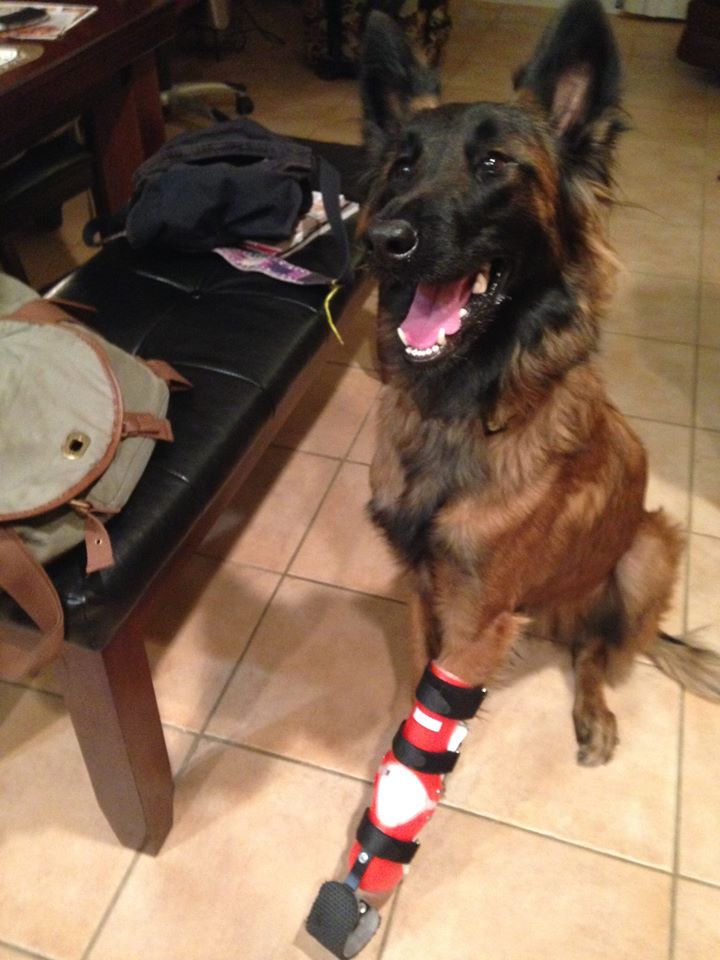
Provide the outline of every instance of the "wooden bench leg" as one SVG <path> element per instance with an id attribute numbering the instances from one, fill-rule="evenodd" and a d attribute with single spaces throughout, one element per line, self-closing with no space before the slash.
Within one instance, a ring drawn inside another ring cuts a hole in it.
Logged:
<path id="1" fill-rule="evenodd" d="M 173 781 L 144 643 L 138 632 L 122 628 L 102 651 L 93 651 L 68 643 L 64 644 L 60 671 L 63 676 L 65 699 L 99 805 L 121 843 L 131 848 L 153 854 L 158 852 L 172 825 L 173 813 Z"/>

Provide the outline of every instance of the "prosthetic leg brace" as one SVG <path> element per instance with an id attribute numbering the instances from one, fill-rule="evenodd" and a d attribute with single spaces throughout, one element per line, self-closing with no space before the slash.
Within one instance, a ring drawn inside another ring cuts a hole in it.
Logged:
<path id="1" fill-rule="evenodd" d="M 349 872 L 344 882 L 330 881 L 323 884 L 306 922 L 307 931 L 340 960 L 350 960 L 366 945 L 379 927 L 379 913 L 359 896 L 359 892 L 388 893 L 402 880 L 419 846 L 415 838 L 433 814 L 440 799 L 445 775 L 453 770 L 458 758 L 460 746 L 469 730 L 463 721 L 474 717 L 488 691 L 481 687 L 472 688 L 431 661 L 417 687 L 412 713 L 401 725 L 393 740 L 392 747 L 383 757 L 374 780 L 372 802 L 360 822 L 349 858 Z"/>

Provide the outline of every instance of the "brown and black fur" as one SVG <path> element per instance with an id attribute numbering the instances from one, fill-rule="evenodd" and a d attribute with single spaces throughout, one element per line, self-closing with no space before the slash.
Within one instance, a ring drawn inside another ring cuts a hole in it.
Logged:
<path id="1" fill-rule="evenodd" d="M 570 645 L 576 673 L 574 717 L 581 764 L 607 763 L 617 742 L 615 718 L 605 703 L 603 684 L 645 650 L 684 682 L 716 697 L 720 691 L 720 658 L 659 634 L 659 621 L 669 603 L 682 546 L 678 533 L 662 511 L 644 510 L 647 467 L 642 444 L 607 397 L 595 364 L 598 328 L 614 270 L 614 260 L 605 240 L 605 218 L 611 199 L 612 148 L 625 125 L 619 103 L 620 71 L 612 33 L 596 0 L 573 0 L 543 37 L 533 58 L 515 77 L 517 98 L 512 104 L 437 104 L 437 78 L 414 58 L 399 29 L 381 13 L 370 16 L 362 77 L 366 143 L 375 173 L 362 221 L 371 264 L 379 279 L 378 353 L 384 382 L 376 452 L 371 471 L 371 514 L 414 579 L 412 614 L 418 668 L 430 657 L 469 683 L 488 685 L 523 630 Z M 397 334 L 419 283 L 444 284 L 474 274 L 484 262 L 499 264 L 499 290 L 476 305 L 448 353 L 428 363 L 409 358 Z"/>

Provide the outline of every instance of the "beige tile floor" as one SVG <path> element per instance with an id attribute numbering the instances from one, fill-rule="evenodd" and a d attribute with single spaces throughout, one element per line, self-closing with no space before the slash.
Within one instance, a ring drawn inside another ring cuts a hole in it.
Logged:
<path id="1" fill-rule="evenodd" d="M 63 706 L 52 682 L 0 688 L 0 960 L 293 960 L 324 955 L 302 932 L 303 920 L 321 880 L 339 874 L 348 836 L 367 798 L 374 767 L 403 712 L 410 685 L 405 658 L 406 592 L 387 551 L 363 516 L 378 382 L 372 361 L 372 297 L 302 405 L 265 457 L 243 493 L 184 568 L 165 584 L 150 619 L 150 653 L 178 787 L 176 827 L 158 858 L 138 856 L 118 846 L 96 808 Z M 720 956 L 720 708 L 685 694 L 645 662 L 612 696 L 623 740 L 610 766 L 588 771 L 574 765 L 568 665 L 556 651 L 532 647 L 488 700 L 408 879 L 385 909 L 381 933 L 362 956 L 384 960 L 713 960 Z M 613 215 L 614 242 L 626 267 L 604 337 L 603 362 L 611 392 L 649 446 L 652 470 L 649 503 L 665 503 L 689 534 L 687 556 L 669 625 L 674 630 L 708 625 L 708 637 L 720 644 L 720 265 L 720 86 L 674 59 L 677 24 L 615 18 L 627 69 L 627 104 L 636 126 L 621 148 L 622 207 Z M 257 117 L 281 132 L 356 141 L 358 100 L 351 82 L 323 83 L 301 64 L 297 8 L 272 0 L 252 6 L 259 19 L 289 40 L 282 49 L 251 33 L 245 51 L 222 59 L 183 58 L 184 75 L 244 79 L 257 103 Z M 454 2 L 455 26 L 444 69 L 447 95 L 456 99 L 506 96 L 510 68 L 526 55 L 546 10 Z M 33 278 L 40 287 L 86 256 L 78 236 L 88 205 L 82 197 L 69 205 L 61 232 L 19 238 Z"/>

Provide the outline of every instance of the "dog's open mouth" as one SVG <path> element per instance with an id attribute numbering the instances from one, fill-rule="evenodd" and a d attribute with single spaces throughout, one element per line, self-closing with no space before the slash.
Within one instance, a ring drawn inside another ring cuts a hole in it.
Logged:
<path id="1" fill-rule="evenodd" d="M 488 308 L 497 305 L 503 298 L 502 292 L 505 270 L 502 261 L 487 262 L 475 275 L 441 285 L 419 284 L 407 315 L 397 331 L 405 349 L 405 355 L 411 362 L 425 362 L 437 360 L 453 349 L 460 340 L 463 328 L 471 325 L 475 328 L 489 321 L 490 315 Z"/>

